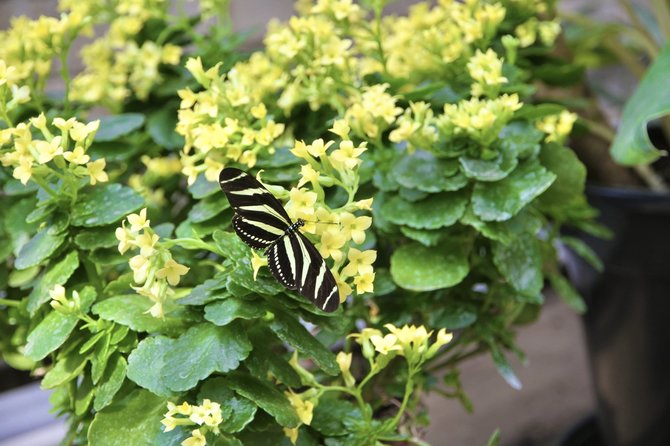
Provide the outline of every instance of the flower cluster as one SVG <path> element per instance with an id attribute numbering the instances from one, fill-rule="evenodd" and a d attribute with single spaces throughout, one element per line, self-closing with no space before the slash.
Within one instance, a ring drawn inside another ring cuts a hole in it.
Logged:
<path id="1" fill-rule="evenodd" d="M 85 124 L 73 118 L 67 120 L 57 117 L 52 120 L 52 129 L 48 128 L 46 116 L 42 114 L 26 123 L 20 123 L 15 127 L 0 130 L 0 148 L 3 152 L 0 159 L 3 165 L 13 167 L 13 176 L 25 185 L 33 177 L 37 183 L 43 183 L 43 179 L 50 175 L 63 178 L 68 174 L 77 178 L 88 177 L 90 184 L 94 185 L 98 182 L 108 182 L 108 175 L 104 170 L 106 163 L 103 158 L 93 161 L 87 153 L 99 126 L 99 121 L 93 121 Z M 42 139 L 33 139 L 37 132 L 41 133 Z M 54 126 L 60 132 L 52 132 Z M 1 148 L 6 146 L 11 146 L 6 150 Z"/>
<path id="2" fill-rule="evenodd" d="M 182 156 L 183 172 L 188 178 L 189 184 L 193 183 L 199 174 L 203 173 L 208 180 L 215 181 L 222 167 L 231 162 L 237 162 L 252 167 L 256 164 L 257 157 L 261 151 L 272 152 L 272 143 L 284 133 L 284 124 L 276 123 L 261 100 L 264 87 L 253 84 L 253 78 L 245 75 L 245 70 L 238 71 L 236 66 L 224 78 L 218 74 L 219 64 L 205 71 L 199 58 L 188 60 L 186 67 L 206 90 L 196 93 L 189 89 L 179 90 L 181 100 L 177 132 L 183 135 L 186 141 Z M 253 59 L 247 63 L 253 64 Z"/>
<path id="3" fill-rule="evenodd" d="M 137 214 L 131 214 L 122 222 L 122 226 L 116 229 L 115 235 L 119 241 L 118 250 L 122 254 L 131 249 L 139 249 L 139 253 L 129 260 L 129 264 L 133 272 L 133 280 L 140 287 L 134 287 L 138 294 L 146 297 L 152 301 L 153 305 L 148 311 L 153 317 L 160 318 L 164 316 L 164 307 L 168 300 L 174 293 L 173 287 L 178 285 L 182 276 L 186 274 L 190 268 L 176 262 L 167 248 L 161 246 L 159 242 L 160 238 L 150 226 L 150 220 L 147 220 L 147 211 L 145 207 Z M 126 220 L 130 227 L 126 227 Z"/>
<path id="4" fill-rule="evenodd" d="M 50 304 L 53 309 L 64 314 L 69 314 L 78 313 L 81 306 L 81 302 L 79 294 L 76 290 L 72 292 L 71 300 L 66 297 L 66 289 L 61 285 L 57 285 L 48 292 L 51 299 Z"/>
<path id="5" fill-rule="evenodd" d="M 405 325 L 401 329 L 391 324 L 385 324 L 388 333 L 384 334 L 381 330 L 370 328 L 365 328 L 360 333 L 351 335 L 361 346 L 363 354 L 371 363 L 373 368 L 384 368 L 379 366 L 378 361 L 384 364 L 397 355 L 403 356 L 411 367 L 416 367 L 435 356 L 441 347 L 452 341 L 453 335 L 444 329 L 439 330 L 434 341 L 430 341 L 433 331 L 427 331 L 424 326 Z"/>
<path id="6" fill-rule="evenodd" d="M 300 421 L 299 425 L 293 428 L 284 427 L 284 434 L 288 437 L 292 444 L 296 444 L 298 438 L 300 426 L 305 425 L 309 426 L 312 421 L 314 408 L 318 400 L 316 393 L 313 389 L 311 389 L 301 394 L 297 394 L 291 391 L 284 392 L 295 411 Z"/>
<path id="7" fill-rule="evenodd" d="M 178 426 L 200 426 L 191 431 L 191 436 L 181 442 L 181 446 L 203 446 L 207 444 L 206 435 L 209 431 L 217 435 L 219 432 L 219 426 L 223 421 L 220 404 L 212 401 L 208 399 L 204 399 L 201 405 L 192 405 L 187 402 L 177 405 L 171 401 L 167 403 L 168 410 L 161 421 L 165 428 L 164 432 L 170 432 Z"/>
<path id="8" fill-rule="evenodd" d="M 536 128 L 547 134 L 545 141 L 548 142 L 563 142 L 570 133 L 571 133 L 573 125 L 577 119 L 577 114 L 564 110 L 561 113 L 544 117 L 536 122 Z"/>
<path id="9" fill-rule="evenodd" d="M 403 109 L 396 106 L 396 99 L 385 91 L 389 88 L 389 84 L 379 84 L 375 85 L 363 87 L 360 94 L 355 94 L 351 99 L 351 104 L 347 109 L 345 115 L 346 120 L 356 135 L 362 138 L 380 139 L 382 133 L 393 124 L 397 116 L 403 113 Z"/>

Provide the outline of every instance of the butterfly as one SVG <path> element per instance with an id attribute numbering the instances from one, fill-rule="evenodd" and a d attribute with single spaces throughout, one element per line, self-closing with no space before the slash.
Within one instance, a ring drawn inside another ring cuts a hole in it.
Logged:
<path id="1" fill-rule="evenodd" d="M 323 311 L 332 312 L 336 310 L 339 304 L 339 293 L 336 280 L 324 260 L 310 240 L 300 232 L 300 227 L 304 226 L 305 221 L 299 218 L 293 223 L 279 200 L 251 175 L 237 168 L 224 168 L 219 175 L 220 186 L 235 212 L 232 221 L 233 228 L 239 237 L 253 249 L 264 250 L 271 274 L 283 285 L 290 290 L 296 290 Z"/>

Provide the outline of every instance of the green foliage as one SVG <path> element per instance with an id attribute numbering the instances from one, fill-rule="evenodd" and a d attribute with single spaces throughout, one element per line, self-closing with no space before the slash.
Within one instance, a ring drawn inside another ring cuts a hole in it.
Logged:
<path id="1" fill-rule="evenodd" d="M 197 17 L 172 16 L 162 2 L 147 2 L 141 16 L 129 18 L 139 32 L 127 35 L 124 9 L 102 12 L 82 0 L 64 8 L 87 17 L 86 23 L 57 22 L 68 30 L 64 49 L 41 44 L 47 53 L 34 56 L 0 53 L 0 63 L 20 67 L 32 77 L 6 78 L 0 65 L 0 189 L 0 258 L 10 267 L 0 273 L 0 352 L 8 364 L 45 372 L 41 387 L 53 390 L 54 411 L 66 414 L 72 427 L 64 443 L 177 445 L 187 441 L 219 445 L 370 445 L 421 441 L 413 436 L 421 391 L 437 390 L 471 407 L 457 373 L 462 359 L 486 352 L 509 385 L 521 386 L 505 355 L 519 350 L 514 341 L 515 328 L 538 314 L 546 278 L 572 308 L 583 312 L 585 304 L 560 272 L 555 246 L 564 242 L 596 266 L 599 259 L 578 240 L 558 235 L 562 224 L 599 229 L 584 198 L 585 169 L 563 142 L 568 133 L 558 123 L 564 107 L 540 102 L 532 85 L 545 81 L 559 83 L 574 70 L 552 57 L 551 21 L 537 21 L 538 10 L 510 1 L 442 4 L 413 10 L 411 20 L 380 16 L 385 2 L 352 7 L 344 19 L 326 8 L 271 31 L 262 50 L 250 56 L 239 49 L 221 1 L 204 2 Z M 224 164 L 256 173 L 292 215 L 305 219 L 304 233 L 315 243 L 338 279 L 344 302 L 335 313 L 325 313 L 276 281 L 264 266 L 261 252 L 252 253 L 231 228 L 232 209 L 215 180 Z M 46 95 L 33 59 L 66 61 L 71 42 L 91 23 L 110 30 L 83 53 L 85 70 L 72 80 L 64 67 L 65 97 Z M 544 23 L 546 36 L 523 44 L 509 33 L 527 23 Z M 471 15 L 474 32 L 454 25 L 461 14 Z M 110 111 L 98 121 L 86 123 L 98 103 Z M 202 24 L 215 17 L 216 24 L 200 35 Z M 29 87 L 32 99 L 25 100 L 16 89 Z M 489 18 L 479 23 L 477 18 L 485 4 Z M 403 45 L 385 46 L 392 33 Z M 6 38 L 16 41 L 20 30 L 12 28 Z"/>

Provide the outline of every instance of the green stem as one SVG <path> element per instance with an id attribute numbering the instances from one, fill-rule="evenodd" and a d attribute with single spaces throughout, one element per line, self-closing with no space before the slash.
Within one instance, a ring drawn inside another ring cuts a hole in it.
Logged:
<path id="1" fill-rule="evenodd" d="M 361 395 L 360 389 L 353 389 L 341 386 L 322 386 L 321 389 L 322 393 L 333 391 L 337 391 L 349 394 L 355 398 L 360 409 L 362 414 L 366 414 L 365 408 L 366 404 Z"/>
<path id="2" fill-rule="evenodd" d="M 64 114 L 67 115 L 70 110 L 70 103 L 69 96 L 71 80 L 69 68 L 68 63 L 68 57 L 70 46 L 68 43 L 59 54 L 59 59 L 61 64 L 60 71 L 61 78 L 63 79 L 65 91 L 64 94 L 64 105 L 63 103 L 64 110 Z"/>
<path id="3" fill-rule="evenodd" d="M 31 180 L 32 180 L 37 184 L 46 192 L 51 196 L 55 198 L 59 198 L 59 194 L 52 189 L 43 179 L 38 176 L 33 175 L 32 177 L 31 175 Z"/>
<path id="4" fill-rule="evenodd" d="M 87 258 L 83 256 L 82 261 L 84 265 L 85 270 L 89 279 L 92 283 L 97 291 L 100 292 L 104 287 L 99 275 L 96 265 Z"/>
<path id="5" fill-rule="evenodd" d="M 19 301 L 8 299 L 0 299 L 0 305 L 8 306 L 10 307 L 14 307 L 18 308 L 20 306 L 21 302 Z"/>
<path id="6" fill-rule="evenodd" d="M 396 415 L 393 419 L 393 424 L 397 427 L 403 414 L 405 411 L 414 386 L 413 375 L 414 377 L 415 372 L 412 367 L 408 365 L 409 369 L 407 380 L 405 386 L 405 390 L 402 402 L 400 407 Z"/>
<path id="7" fill-rule="evenodd" d="M 3 102 L 2 106 L 0 106 L 0 118 L 2 118 L 6 123 L 9 128 L 14 127 L 13 121 L 10 119 L 7 113 L 6 109 L 4 105 L 4 98 L 0 98 Z"/>

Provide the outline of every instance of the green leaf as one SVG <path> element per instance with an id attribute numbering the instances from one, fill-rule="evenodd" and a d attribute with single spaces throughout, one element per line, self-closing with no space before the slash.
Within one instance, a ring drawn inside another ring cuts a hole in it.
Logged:
<path id="1" fill-rule="evenodd" d="M 182 148 L 185 142 L 184 137 L 175 131 L 177 120 L 177 109 L 169 107 L 164 107 L 159 110 L 150 114 L 147 120 L 147 131 L 155 143 L 167 149 L 173 150 Z"/>
<path id="2" fill-rule="evenodd" d="M 49 291 L 57 285 L 64 285 L 78 267 L 79 265 L 78 251 L 71 251 L 65 258 L 42 274 L 38 282 L 33 289 L 28 297 L 27 309 L 32 316 L 38 308 L 45 303 L 50 300 Z"/>
<path id="3" fill-rule="evenodd" d="M 548 188 L 556 177 L 553 173 L 549 172 L 534 159 L 521 164 L 508 176 L 501 181 L 490 183 L 479 182 L 475 185 L 472 197 L 472 203 L 475 214 L 485 221 L 502 221 L 507 220 L 517 214 L 520 210 Z"/>
<path id="4" fill-rule="evenodd" d="M 22 248 L 14 262 L 15 269 L 25 269 L 39 265 L 51 256 L 64 243 L 67 233 L 52 234 L 48 229 L 42 229 L 26 244 Z"/>
<path id="5" fill-rule="evenodd" d="M 260 379 L 267 379 L 268 372 L 272 373 L 278 380 L 291 387 L 298 387 L 302 386 L 300 377 L 290 365 L 285 357 L 277 353 L 274 349 L 277 346 L 267 340 L 274 335 L 268 328 L 262 330 L 256 330 L 250 334 L 254 348 L 251 354 L 245 361 L 245 365 L 253 375 Z"/>
<path id="6" fill-rule="evenodd" d="M 162 398 L 142 389 L 137 389 L 128 394 L 125 398 L 104 409 L 96 414 L 88 430 L 87 440 L 89 444 L 111 446 L 144 445 L 156 445 L 161 443 L 157 442 L 157 437 L 162 433 L 162 426 L 160 422 L 166 409 L 166 401 Z"/>
<path id="7" fill-rule="evenodd" d="M 204 305 L 210 302 L 221 298 L 227 296 L 227 290 L 219 291 L 226 287 L 227 278 L 220 278 L 208 279 L 203 283 L 193 288 L 190 294 L 185 297 L 178 300 L 178 303 L 182 305 Z"/>
<path id="8" fill-rule="evenodd" d="M 37 275 L 40 271 L 40 266 L 35 266 L 30 268 L 22 270 L 17 270 L 15 269 L 10 272 L 7 280 L 7 284 L 11 287 L 15 288 L 19 288 L 24 286 L 31 282 Z"/>
<path id="9" fill-rule="evenodd" d="M 60 358 L 44 377 L 41 383 L 41 387 L 44 389 L 52 389 L 79 377 L 83 371 L 89 358 L 85 355 L 79 355 L 71 354 Z"/>
<path id="10" fill-rule="evenodd" d="M 166 357 L 166 362 L 162 377 L 169 388 L 175 391 L 183 391 L 191 389 L 201 380 L 216 372 L 224 373 L 236 369 L 241 361 L 247 357 L 252 347 L 245 333 L 233 324 L 223 327 L 203 323 L 190 329 L 174 341 L 170 353 Z"/>
<path id="11" fill-rule="evenodd" d="M 497 158 L 490 160 L 486 160 L 464 157 L 460 157 L 459 160 L 463 173 L 469 178 L 479 181 L 489 182 L 498 181 L 506 177 L 518 164 L 515 152 L 510 149 L 509 146 L 503 146 L 500 150 Z"/>
<path id="12" fill-rule="evenodd" d="M 347 432 L 346 421 L 353 419 L 359 419 L 363 416 L 355 404 L 349 401 L 324 397 L 320 399 L 319 404 L 314 410 L 312 422 L 310 426 L 327 437 L 336 437 L 341 436 Z"/>
<path id="13" fill-rule="evenodd" d="M 115 228 L 111 227 L 105 227 L 103 228 L 98 228 L 87 230 L 82 230 L 75 236 L 74 241 L 79 248 L 86 250 L 91 250 L 99 248 L 107 248 L 117 246 L 119 242 L 116 238 L 115 233 Z"/>
<path id="14" fill-rule="evenodd" d="M 446 236 L 446 231 L 440 230 L 428 230 L 416 229 L 405 226 L 402 226 L 400 229 L 403 235 L 411 239 L 419 242 L 425 246 L 434 246 L 438 244 L 440 240 Z"/>
<path id="15" fill-rule="evenodd" d="M 93 314 L 100 316 L 100 318 L 118 323 L 129 327 L 133 330 L 138 332 L 159 333 L 173 333 L 181 329 L 188 321 L 184 319 L 187 315 L 186 309 L 182 307 L 167 313 L 164 318 L 156 318 L 147 312 L 154 305 L 148 298 L 136 294 L 134 295 L 124 295 L 111 297 L 95 304 L 92 310 Z"/>
<path id="16" fill-rule="evenodd" d="M 532 235 L 528 235 L 524 237 L 520 237 L 513 243 L 507 245 L 500 243 L 493 243 L 493 262 L 501 273 L 507 280 L 514 289 L 525 295 L 532 296 L 539 294 L 543 286 L 542 259 L 539 243 L 537 239 Z"/>
<path id="17" fill-rule="evenodd" d="M 173 395 L 162 376 L 168 356 L 171 352 L 173 348 L 174 340 L 163 336 L 147 337 L 139 343 L 136 349 L 132 351 L 128 358 L 127 377 L 138 385 L 160 396 L 169 397 Z"/>
<path id="18" fill-rule="evenodd" d="M 242 431 L 253 419 L 258 407 L 252 402 L 245 398 L 238 398 L 227 386 L 226 380 L 222 378 L 215 378 L 209 380 L 202 386 L 198 395 L 198 402 L 207 399 L 215 401 L 221 405 L 223 422 L 219 426 L 224 432 L 233 433 Z"/>
<path id="19" fill-rule="evenodd" d="M 116 352 L 109 360 L 101 382 L 97 387 L 94 402 L 94 409 L 98 412 L 109 405 L 112 401 L 114 397 L 121 387 L 126 377 L 127 363 L 123 356 Z"/>
<path id="20" fill-rule="evenodd" d="M 76 207 L 72 210 L 72 224 L 76 226 L 83 226 L 88 227 L 101 226 L 117 222 L 132 212 L 136 211 L 143 205 L 144 201 L 142 197 L 130 188 L 119 184 L 111 184 L 105 186 L 97 187 L 90 189 L 79 196 Z"/>
<path id="21" fill-rule="evenodd" d="M 238 372 L 233 372 L 226 379 L 227 385 L 240 395 L 252 401 L 268 413 L 273 416 L 280 425 L 287 427 L 296 427 L 300 421 L 293 407 L 284 394 L 275 387 L 266 381 L 262 381 L 249 375 Z"/>
<path id="22" fill-rule="evenodd" d="M 120 137 L 128 134 L 139 128 L 143 125 L 145 120 L 144 115 L 137 113 L 127 113 L 110 116 L 104 116 L 100 118 L 100 125 L 93 141 L 102 142 L 112 141 Z"/>
<path id="23" fill-rule="evenodd" d="M 488 441 L 486 446 L 499 446 L 501 437 L 500 430 L 498 427 L 492 434 Z"/>
<path id="24" fill-rule="evenodd" d="M 47 355 L 55 350 L 65 342 L 76 325 L 78 321 L 77 317 L 73 315 L 65 315 L 56 311 L 52 311 L 30 332 L 25 349 L 25 355 L 32 360 L 37 361 L 44 359 Z"/>
<path id="25" fill-rule="evenodd" d="M 259 318 L 265 315 L 267 311 L 266 305 L 261 300 L 251 301 L 230 297 L 230 298 L 210 304 L 205 307 L 205 319 L 219 326 L 224 326 L 236 319 L 254 319 Z"/>
<path id="26" fill-rule="evenodd" d="M 253 276 L 253 271 L 250 262 L 247 257 L 241 259 L 236 268 L 229 273 L 229 280 L 242 287 L 248 290 L 264 295 L 274 296 L 282 292 L 285 288 L 277 281 L 273 277 L 269 277 L 264 274 L 259 274 L 255 280 Z M 234 291 L 229 287 L 230 292 Z"/>
<path id="27" fill-rule="evenodd" d="M 281 340 L 287 343 L 303 354 L 314 360 L 314 361 L 322 370 L 331 375 L 337 375 L 340 371 L 334 354 L 313 336 L 307 330 L 295 317 L 281 311 L 276 311 L 274 319 L 270 322 L 270 327 L 277 335 Z"/>
<path id="28" fill-rule="evenodd" d="M 445 328 L 451 330 L 458 330 L 469 326 L 476 322 L 478 318 L 476 312 L 476 308 L 470 308 L 462 302 L 445 301 L 437 311 L 430 313 L 430 323 L 431 327 L 440 328 Z"/>
<path id="29" fill-rule="evenodd" d="M 580 239 L 568 236 L 562 236 L 560 240 L 563 244 L 572 250 L 587 262 L 595 269 L 600 272 L 603 272 L 604 266 L 601 260 L 591 247 L 590 247 Z"/>
<path id="30" fill-rule="evenodd" d="M 490 342 L 489 346 L 491 350 L 491 355 L 497 370 L 500 374 L 511 387 L 519 391 L 522 387 L 522 384 L 511 367 L 504 354 L 495 343 Z"/>
<path id="31" fill-rule="evenodd" d="M 618 163 L 629 165 L 648 164 L 659 158 L 663 152 L 654 147 L 649 138 L 647 131 L 647 125 L 651 120 L 659 118 L 670 113 L 670 90 L 668 86 L 668 74 L 670 70 L 670 41 L 667 41 L 662 50 L 648 69 L 634 93 L 625 105 L 618 130 L 610 150 L 613 157 Z"/>
<path id="32" fill-rule="evenodd" d="M 231 232 L 226 232 L 218 230 L 213 233 L 213 238 L 216 244 L 223 256 L 237 262 L 245 258 L 249 258 L 250 254 L 250 248 L 244 244 L 237 235 Z"/>
<path id="33" fill-rule="evenodd" d="M 555 273 L 548 276 L 552 287 L 557 294 L 576 312 L 582 314 L 586 312 L 587 307 L 582 297 L 579 293 L 564 276 L 558 273 Z"/>
<path id="34" fill-rule="evenodd" d="M 218 215 L 224 210 L 229 208 L 230 205 L 223 193 L 198 201 L 188 213 L 189 219 L 195 223 L 199 223 L 210 219 Z"/>
<path id="35" fill-rule="evenodd" d="M 452 225 L 463 215 L 467 204 L 467 197 L 464 193 L 458 192 L 442 192 L 444 193 L 434 194 L 423 200 L 416 202 L 409 202 L 404 200 L 398 196 L 394 196 L 383 204 L 381 210 L 382 217 L 391 222 L 400 225 L 405 225 L 417 229 L 436 229 Z"/>
<path id="36" fill-rule="evenodd" d="M 458 170 L 458 166 L 455 161 L 439 159 L 430 153 L 422 150 L 418 150 L 413 153 L 402 158 L 392 168 L 391 175 L 396 182 L 402 186 L 412 189 L 417 189 L 426 192 L 438 192 L 449 190 L 449 184 L 446 178 L 455 174 Z"/>
<path id="37" fill-rule="evenodd" d="M 199 175 L 194 183 L 188 187 L 188 189 L 194 199 L 199 200 L 214 194 L 214 193 L 221 192 L 219 185 L 215 182 L 211 182 L 207 180 L 204 175 Z"/>
<path id="38" fill-rule="evenodd" d="M 75 394 L 74 404 L 75 412 L 74 410 L 75 415 L 80 416 L 87 412 L 95 393 L 95 388 L 90 377 L 91 376 L 83 376 L 78 385 Z"/>
<path id="39" fill-rule="evenodd" d="M 540 161 L 544 166 L 556 175 L 556 179 L 550 187 L 538 197 L 538 204 L 544 209 L 558 213 L 567 208 L 577 203 L 584 201 L 584 190 L 586 179 L 586 168 L 572 150 L 561 146 L 557 144 L 548 144 L 542 148 L 540 155 Z"/>
<path id="40" fill-rule="evenodd" d="M 391 258 L 391 274 L 396 284 L 405 289 L 416 291 L 430 291 L 453 286 L 461 282 L 467 275 L 469 271 L 468 256 L 470 249 L 470 243 L 461 239 L 454 238 L 444 241 L 434 247 L 427 247 L 417 243 L 404 244 L 394 252 Z"/>

